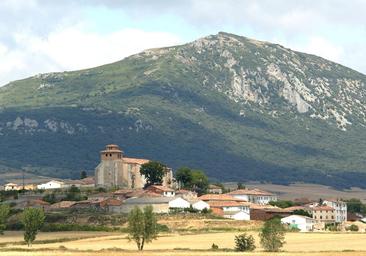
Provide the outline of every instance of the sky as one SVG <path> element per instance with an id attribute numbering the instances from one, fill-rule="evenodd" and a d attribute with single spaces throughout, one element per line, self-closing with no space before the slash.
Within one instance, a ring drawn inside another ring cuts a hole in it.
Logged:
<path id="1" fill-rule="evenodd" d="M 43 73 L 83 69 L 113 62 L 146 49 L 181 44 L 222 31 L 279 44 L 292 49 L 318 55 L 352 68 L 366 75 L 366 0 L 201 0 L 25 0 L 0 0 L 0 86 L 12 81 Z"/>

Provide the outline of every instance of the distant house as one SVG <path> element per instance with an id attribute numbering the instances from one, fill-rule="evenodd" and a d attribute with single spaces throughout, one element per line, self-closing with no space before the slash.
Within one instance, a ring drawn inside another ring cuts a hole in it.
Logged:
<path id="1" fill-rule="evenodd" d="M 169 197 L 141 197 L 137 198 L 130 198 L 125 200 L 119 207 L 115 207 L 112 212 L 119 213 L 128 213 L 135 207 L 143 208 L 150 205 L 153 207 L 153 211 L 156 213 L 169 213 L 170 209 L 169 202 L 173 200 L 175 198 Z"/>
<path id="2" fill-rule="evenodd" d="M 208 203 L 198 199 L 192 201 L 188 201 L 191 203 L 192 208 L 197 210 L 199 211 L 203 211 L 201 210 L 208 209 L 206 210 L 210 209 L 210 205 Z"/>
<path id="3" fill-rule="evenodd" d="M 73 201 L 61 201 L 56 203 L 55 203 L 51 205 L 49 209 L 51 210 L 68 209 L 69 209 L 77 202 Z"/>
<path id="4" fill-rule="evenodd" d="M 176 196 L 181 197 L 186 200 L 190 201 L 198 199 L 197 198 L 197 193 L 193 191 L 182 189 L 175 191 Z"/>
<path id="5" fill-rule="evenodd" d="M 21 190 L 22 188 L 21 186 L 17 186 L 19 185 L 15 183 L 8 183 L 4 185 L 4 190 L 6 191 L 17 190 Z"/>
<path id="6" fill-rule="evenodd" d="M 158 185 L 152 185 L 145 189 L 154 193 L 159 194 L 166 197 L 174 197 L 175 195 L 175 191 L 172 189 L 164 186 Z"/>
<path id="7" fill-rule="evenodd" d="M 335 218 L 335 222 L 340 223 L 346 222 L 347 220 L 347 203 L 337 199 L 329 199 L 323 201 L 323 204 L 328 206 L 334 208 Z"/>
<path id="8" fill-rule="evenodd" d="M 210 201 L 208 203 L 213 212 L 226 218 L 229 218 L 237 220 L 250 220 L 250 210 L 249 205 L 251 204 L 246 202 L 228 201 Z"/>
<path id="9" fill-rule="evenodd" d="M 245 202 L 245 200 L 239 199 L 227 194 L 207 194 L 200 196 L 199 199 L 206 202 L 215 201 L 232 201 Z"/>
<path id="10" fill-rule="evenodd" d="M 257 189 L 240 189 L 228 193 L 226 194 L 245 201 L 263 205 L 269 204 L 270 201 L 277 201 L 277 197 L 275 194 L 265 191 Z"/>
<path id="11" fill-rule="evenodd" d="M 37 188 L 40 189 L 45 189 L 43 190 L 52 189 L 59 189 L 63 187 L 64 186 L 64 182 L 55 180 L 53 180 L 49 181 L 49 182 L 37 185 Z"/>
<path id="12" fill-rule="evenodd" d="M 312 216 L 316 223 L 323 223 L 327 224 L 328 223 L 334 223 L 335 221 L 335 209 L 332 207 L 325 205 L 321 205 L 323 206 L 314 206 L 310 208 Z"/>
<path id="13" fill-rule="evenodd" d="M 182 198 L 178 197 L 170 201 L 169 202 L 169 208 L 172 209 L 183 209 L 190 208 L 191 204 L 187 201 Z"/>
<path id="14" fill-rule="evenodd" d="M 291 215 L 292 211 L 290 211 L 276 207 L 268 205 L 264 205 L 252 204 L 250 206 L 250 216 L 251 220 L 258 220 L 265 221 L 273 218 L 274 217 L 280 217 L 282 218 Z"/>
<path id="15" fill-rule="evenodd" d="M 5 191 L 16 190 L 21 190 L 23 189 L 23 185 L 19 185 L 15 183 L 8 183 L 4 185 L 4 189 Z M 37 185 L 33 184 L 24 184 L 24 189 L 27 190 L 33 190 L 37 189 Z"/>
<path id="16" fill-rule="evenodd" d="M 291 228 L 299 229 L 301 232 L 305 232 L 312 231 L 313 229 L 314 224 L 314 220 L 311 218 L 306 216 L 296 215 L 291 215 L 281 219 L 281 223 L 286 224 Z"/>
<path id="17" fill-rule="evenodd" d="M 25 184 L 24 187 L 25 190 L 36 190 L 37 189 L 37 185 L 35 184 Z"/>
<path id="18" fill-rule="evenodd" d="M 211 194 L 222 194 L 223 192 L 221 187 L 213 184 L 210 184 L 208 188 L 208 192 Z"/>

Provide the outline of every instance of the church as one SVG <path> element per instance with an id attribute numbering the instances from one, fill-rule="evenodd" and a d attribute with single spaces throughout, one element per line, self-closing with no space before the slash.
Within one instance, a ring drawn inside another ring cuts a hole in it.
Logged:
<path id="1" fill-rule="evenodd" d="M 144 176 L 140 174 L 140 166 L 150 161 L 146 159 L 130 158 L 124 156 L 122 151 L 119 146 L 114 144 L 106 145 L 106 149 L 100 152 L 100 157 L 101 161 L 95 170 L 95 183 L 96 187 L 115 188 L 138 189 L 143 188 L 146 183 L 146 180 Z M 167 187 L 171 187 L 173 178 L 172 168 L 167 168 L 166 167 L 162 185 Z"/>

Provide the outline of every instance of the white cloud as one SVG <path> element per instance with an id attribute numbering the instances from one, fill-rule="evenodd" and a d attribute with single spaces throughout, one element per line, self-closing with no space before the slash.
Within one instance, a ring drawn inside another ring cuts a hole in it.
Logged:
<path id="1" fill-rule="evenodd" d="M 36 36 L 33 34 L 19 33 L 14 36 L 17 46 L 17 50 L 7 51 L 6 47 L 0 44 L 0 54 L 1 58 L 0 63 L 0 84 L 4 85 L 10 80 L 33 75 L 38 73 L 80 69 L 92 67 L 120 60 L 127 56 L 141 51 L 148 48 L 167 46 L 173 45 L 181 43 L 180 38 L 172 34 L 161 32 L 151 32 L 135 29 L 125 29 L 107 34 L 99 34 L 82 30 L 80 26 L 74 26 L 50 33 L 47 38 Z"/>
<path id="2" fill-rule="evenodd" d="M 336 45 L 322 37 L 311 37 L 308 41 L 306 45 L 298 47 L 298 50 L 308 53 L 320 56 L 327 59 L 337 62 L 341 61 L 343 56 L 344 51 L 342 47 Z"/>

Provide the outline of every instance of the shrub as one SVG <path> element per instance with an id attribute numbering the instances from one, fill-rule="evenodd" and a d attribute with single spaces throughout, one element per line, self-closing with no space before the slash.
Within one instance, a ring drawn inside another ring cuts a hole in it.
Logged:
<path id="1" fill-rule="evenodd" d="M 359 227 L 357 225 L 353 224 L 351 225 L 347 228 L 347 230 L 356 232 L 359 231 Z"/>
<path id="2" fill-rule="evenodd" d="M 219 246 L 214 243 L 213 243 L 211 247 L 211 250 L 218 250 L 219 248 Z"/>
<path id="3" fill-rule="evenodd" d="M 245 233 L 235 236 L 235 250 L 238 251 L 251 251 L 255 250 L 256 246 L 255 245 L 255 241 L 252 235 L 248 235 Z"/>

